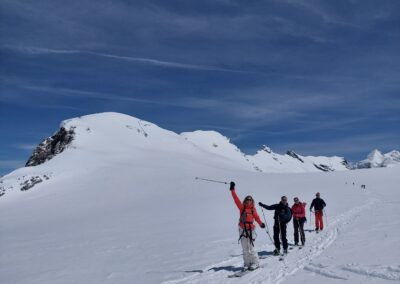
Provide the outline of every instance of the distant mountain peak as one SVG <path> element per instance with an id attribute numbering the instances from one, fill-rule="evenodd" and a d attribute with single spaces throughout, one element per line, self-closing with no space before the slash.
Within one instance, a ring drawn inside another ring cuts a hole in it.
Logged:
<path id="1" fill-rule="evenodd" d="M 266 145 L 262 145 L 261 150 L 262 151 L 264 151 L 270 154 L 271 152 L 272 154 L 272 152 L 271 148 Z"/>
<path id="2" fill-rule="evenodd" d="M 386 167 L 395 165 L 400 164 L 400 152 L 397 150 L 393 150 L 385 154 L 381 154 L 383 153 L 377 149 L 375 149 L 369 153 L 366 159 L 356 163 L 353 167 L 354 169 L 373 168 Z"/>
<path id="3" fill-rule="evenodd" d="M 382 161 L 383 157 L 383 154 L 377 149 L 375 149 L 368 154 L 368 159 L 372 161 Z"/>

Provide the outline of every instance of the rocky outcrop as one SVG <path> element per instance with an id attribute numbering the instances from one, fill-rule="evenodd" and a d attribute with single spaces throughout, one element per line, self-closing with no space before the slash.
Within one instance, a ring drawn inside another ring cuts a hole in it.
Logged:
<path id="1" fill-rule="evenodd" d="M 266 152 L 270 154 L 272 153 L 272 152 L 271 148 L 265 145 L 263 145 L 261 149 L 261 150 Z"/>
<path id="2" fill-rule="evenodd" d="M 350 170 L 351 169 L 352 169 L 351 165 L 349 163 L 346 159 L 342 159 L 344 160 L 341 162 L 342 165 L 346 167 L 346 168 Z"/>
<path id="3" fill-rule="evenodd" d="M 56 155 L 64 151 L 69 144 L 71 143 L 74 138 L 75 133 L 73 127 L 67 130 L 62 126 L 59 131 L 52 136 L 45 139 L 37 146 L 33 153 L 28 160 L 25 166 L 35 166 L 43 163 L 51 159 Z"/>
<path id="4" fill-rule="evenodd" d="M 303 163 L 305 162 L 293 151 L 291 149 L 289 152 L 288 150 L 286 154 L 296 159 L 297 159 Z"/>
<path id="5" fill-rule="evenodd" d="M 335 170 L 330 167 L 326 165 L 320 164 L 318 165 L 314 163 L 314 166 L 318 169 L 325 172 L 333 171 Z"/>

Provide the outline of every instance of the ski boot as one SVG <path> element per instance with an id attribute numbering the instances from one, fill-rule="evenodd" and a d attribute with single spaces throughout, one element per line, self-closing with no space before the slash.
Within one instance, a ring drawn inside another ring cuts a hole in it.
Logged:
<path id="1" fill-rule="evenodd" d="M 249 266 L 248 270 L 252 271 L 258 269 L 259 267 L 259 265 L 257 264 L 253 264 Z"/>

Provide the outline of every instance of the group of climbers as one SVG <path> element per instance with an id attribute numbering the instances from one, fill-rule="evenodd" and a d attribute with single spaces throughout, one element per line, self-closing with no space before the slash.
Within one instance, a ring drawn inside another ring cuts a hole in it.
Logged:
<path id="1" fill-rule="evenodd" d="M 287 255 L 288 249 L 288 243 L 286 235 L 287 225 L 293 217 L 294 235 L 294 245 L 299 246 L 299 240 L 304 247 L 305 243 L 304 223 L 306 222 L 306 211 L 305 209 L 306 203 L 300 201 L 298 197 L 294 197 L 294 205 L 290 208 L 288 204 L 288 200 L 286 196 L 282 196 L 279 203 L 271 205 L 266 205 L 261 202 L 258 203 L 260 207 L 270 210 L 274 210 L 274 217 L 273 236 L 275 248 L 274 255 L 279 255 L 282 243 L 283 253 Z M 242 246 L 244 262 L 244 269 L 254 270 L 259 267 L 259 262 L 257 254 L 254 249 L 255 233 L 255 229 L 254 220 L 258 223 L 261 228 L 265 228 L 265 224 L 261 220 L 257 212 L 253 198 L 249 195 L 241 202 L 235 191 L 235 183 L 230 181 L 230 190 L 236 205 L 240 211 L 239 228 L 239 240 Z M 320 193 L 316 192 L 316 197 L 312 202 L 310 206 L 310 212 L 314 209 L 315 217 L 315 231 L 323 230 L 323 210 L 326 204 L 320 197 Z"/>

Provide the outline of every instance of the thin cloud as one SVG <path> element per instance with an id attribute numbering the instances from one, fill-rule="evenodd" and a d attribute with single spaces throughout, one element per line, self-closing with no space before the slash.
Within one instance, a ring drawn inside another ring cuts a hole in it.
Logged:
<path id="1" fill-rule="evenodd" d="M 97 52 L 84 50 L 74 50 L 56 49 L 52 49 L 37 47 L 25 47 L 5 46 L 5 48 L 14 50 L 23 53 L 33 55 L 59 54 L 74 55 L 79 54 L 95 56 L 114 59 L 119 60 L 130 62 L 136 62 L 141 63 L 170 68 L 188 69 L 195 70 L 211 71 L 224 72 L 241 73 L 250 74 L 264 74 L 259 72 L 222 68 L 217 66 L 207 65 L 201 65 L 181 63 L 161 60 L 149 58 L 137 57 L 123 56 L 114 54 Z"/>
<path id="2" fill-rule="evenodd" d="M 62 88 L 55 87 L 37 86 L 25 85 L 27 86 L 22 86 L 22 88 L 35 91 L 55 93 L 63 96 L 80 98 L 84 97 L 89 98 L 103 100 L 107 100 L 129 102 L 140 103 L 156 105 L 161 105 L 179 107 L 190 107 L 190 104 L 181 103 L 177 102 L 177 103 L 164 102 L 157 100 L 149 100 L 131 97 L 126 96 L 122 96 L 109 93 L 105 93 L 88 91 L 76 89 Z"/>

